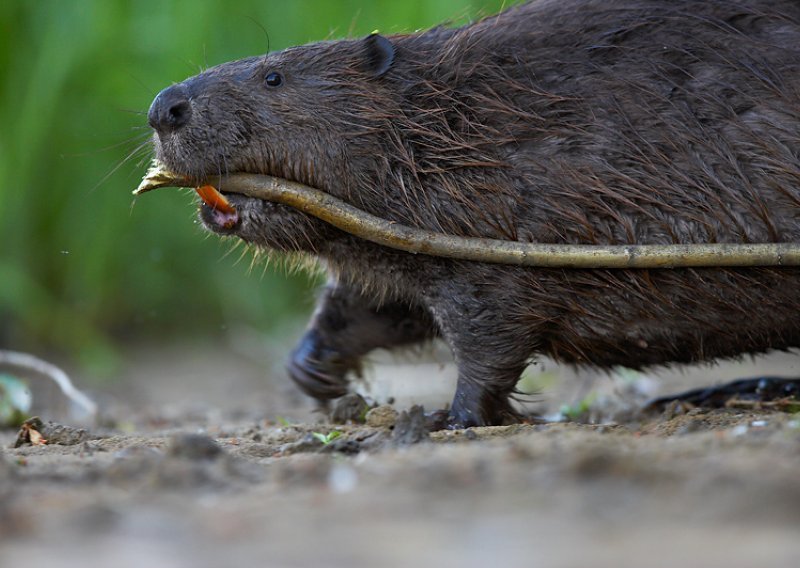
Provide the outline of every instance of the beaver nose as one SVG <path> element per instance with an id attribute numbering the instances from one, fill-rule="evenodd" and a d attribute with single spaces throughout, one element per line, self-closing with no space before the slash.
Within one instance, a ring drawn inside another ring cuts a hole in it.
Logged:
<path id="1" fill-rule="evenodd" d="M 175 84 L 161 91 L 153 101 L 148 112 L 148 124 L 160 133 L 167 133 L 177 130 L 188 123 L 192 113 L 191 106 L 186 89 L 182 84 Z"/>

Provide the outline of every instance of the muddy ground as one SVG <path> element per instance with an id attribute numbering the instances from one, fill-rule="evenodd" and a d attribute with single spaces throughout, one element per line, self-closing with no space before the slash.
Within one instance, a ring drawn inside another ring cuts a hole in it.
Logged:
<path id="1" fill-rule="evenodd" d="M 13 447 L 16 431 L 0 432 L 0 565 L 4 567 L 71 567 L 386 566 L 544 566 L 575 567 L 680 566 L 733 567 L 798 566 L 800 551 L 800 415 L 750 408 L 637 415 L 635 407 L 654 385 L 662 392 L 697 382 L 696 373 L 710 381 L 750 370 L 707 368 L 678 380 L 624 379 L 567 377 L 545 390 L 536 409 L 550 416 L 560 403 L 593 398 L 595 424 L 547 423 L 435 433 L 414 444 L 414 426 L 329 425 L 316 416 L 283 378 L 264 380 L 264 366 L 237 353 L 208 353 L 200 348 L 181 357 L 148 351 L 132 356 L 130 377 L 107 389 L 89 389 L 101 405 L 101 420 L 82 431 L 47 431 L 48 445 Z M 368 392 L 399 393 L 394 406 L 399 411 L 420 400 L 402 394 L 400 385 L 448 385 L 448 369 L 437 363 L 430 367 L 377 366 L 376 376 L 400 375 L 394 386 L 370 384 Z M 770 369 L 796 373 L 800 356 L 780 356 Z M 542 376 L 570 374 L 548 368 Z M 435 366 L 445 378 L 430 380 Z"/>

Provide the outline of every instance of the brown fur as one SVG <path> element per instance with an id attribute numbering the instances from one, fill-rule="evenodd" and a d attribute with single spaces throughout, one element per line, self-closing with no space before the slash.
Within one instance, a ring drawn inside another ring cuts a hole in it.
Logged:
<path id="1" fill-rule="evenodd" d="M 151 109 L 158 157 L 172 169 L 195 178 L 230 170 L 273 174 L 321 188 L 369 212 L 397 222 L 452 234 L 548 243 L 627 244 L 800 241 L 800 2 L 781 0 L 539 0 L 459 29 L 437 28 L 423 33 L 390 37 L 391 49 L 375 38 L 320 43 L 221 65 L 164 91 Z M 222 229 L 206 207 L 201 214 L 210 229 L 274 249 L 310 252 L 324 259 L 338 293 L 325 295 L 319 314 L 344 314 L 358 301 L 384 325 L 379 344 L 402 344 L 439 334 L 450 344 L 459 366 L 460 381 L 450 414 L 455 425 L 498 423 L 514 416 L 507 400 L 522 369 L 538 353 L 576 364 L 632 367 L 694 361 L 800 346 L 800 271 L 794 269 L 558 270 L 485 265 L 397 253 L 354 238 L 287 207 L 231 195 L 242 216 L 233 230 Z M 191 114 L 186 125 L 170 129 L 162 121 L 166 100 L 187 100 Z M 362 313 L 348 323 L 373 337 L 347 357 L 358 359 L 381 335 Z M 333 346 L 336 333 L 318 316 L 312 327 L 315 351 Z M 406 336 L 398 337 L 396 325 L 410 318 L 421 323 Z M 280 87 L 267 87 L 263 80 L 272 71 L 283 74 Z M 406 311 L 386 318 L 380 298 Z M 343 370 L 331 368 L 327 379 L 343 384 Z M 312 356 L 293 360 L 293 366 L 315 366 Z M 314 382 L 302 385 L 314 395 Z"/>

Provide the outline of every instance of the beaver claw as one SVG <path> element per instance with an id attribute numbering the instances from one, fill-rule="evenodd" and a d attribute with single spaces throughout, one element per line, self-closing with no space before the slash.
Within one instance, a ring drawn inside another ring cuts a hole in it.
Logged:
<path id="1" fill-rule="evenodd" d="M 357 362 L 344 357 L 337 351 L 325 345 L 321 340 L 318 333 L 312 329 L 303 336 L 291 355 L 286 367 L 290 377 L 305 393 L 319 400 L 328 400 L 338 398 L 348 393 L 349 383 L 346 376 L 348 372 L 358 368 Z"/>

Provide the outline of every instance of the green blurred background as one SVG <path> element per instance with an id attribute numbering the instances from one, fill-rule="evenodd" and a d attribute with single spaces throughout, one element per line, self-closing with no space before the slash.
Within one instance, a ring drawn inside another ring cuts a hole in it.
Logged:
<path id="1" fill-rule="evenodd" d="M 0 181 L 0 348 L 22 350 L 71 362 L 90 377 L 110 376 L 126 348 L 146 342 L 211 341 L 234 322 L 262 330 L 266 339 L 288 321 L 305 316 L 311 310 L 316 282 L 305 274 L 288 275 L 279 268 L 251 267 L 250 257 L 230 252 L 233 244 L 206 236 L 195 220 L 194 196 L 171 190 L 134 201 L 130 193 L 137 184 L 151 156 L 149 146 L 136 150 L 149 136 L 145 113 L 158 90 L 217 63 L 321 39 L 364 35 L 376 30 L 386 33 L 413 31 L 448 20 L 459 22 L 501 9 L 504 0 L 258 0 L 234 2 L 87 0 L 9 0 L 0 3 Z"/>

